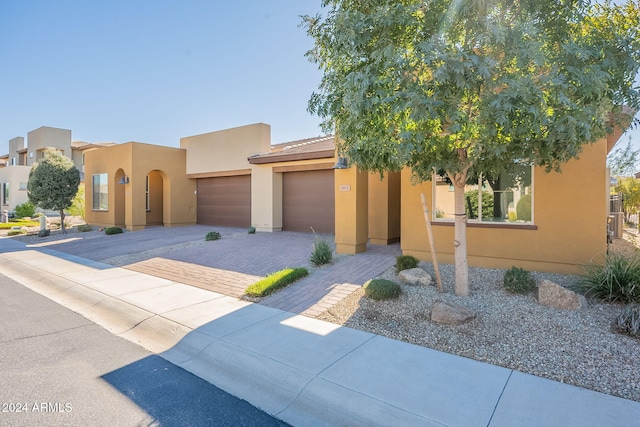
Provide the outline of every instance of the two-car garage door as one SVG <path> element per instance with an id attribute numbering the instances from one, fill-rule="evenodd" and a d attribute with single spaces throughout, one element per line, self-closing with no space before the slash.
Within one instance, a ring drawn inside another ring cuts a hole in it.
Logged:
<path id="1" fill-rule="evenodd" d="M 292 231 L 309 232 L 313 229 L 318 233 L 334 233 L 335 227 L 334 170 L 318 170 L 283 172 L 282 204 L 283 224 L 283 230 Z M 251 223 L 251 175 L 233 176 L 197 179 L 197 222 L 201 224 L 234 227 L 249 227 Z M 252 209 L 259 209 L 263 208 L 258 206 Z"/>

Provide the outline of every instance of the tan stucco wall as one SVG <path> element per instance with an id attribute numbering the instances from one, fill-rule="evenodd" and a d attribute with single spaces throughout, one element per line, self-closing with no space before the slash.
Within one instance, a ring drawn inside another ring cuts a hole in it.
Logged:
<path id="1" fill-rule="evenodd" d="M 578 160 L 572 160 L 563 165 L 561 173 L 547 173 L 541 168 L 535 168 L 533 180 L 533 222 L 537 229 L 520 229 L 506 225 L 502 228 L 478 227 L 468 226 L 467 237 L 469 265 L 496 268 L 508 268 L 516 266 L 533 270 L 566 273 L 581 273 L 581 265 L 588 263 L 595 256 L 604 254 L 606 250 L 606 225 L 608 205 L 606 159 L 606 139 L 585 147 Z M 424 260 L 431 260 L 420 197 L 421 191 L 425 194 L 429 208 L 433 210 L 432 183 L 428 182 L 412 186 L 409 171 L 405 170 L 402 174 L 401 246 L 404 254 L 412 255 Z M 453 263 L 454 226 L 433 222 L 435 244 L 439 262 Z"/>
<path id="2" fill-rule="evenodd" d="M 62 129 L 43 126 L 32 131 L 28 132 L 27 141 L 28 152 L 27 157 L 27 165 L 32 166 L 38 159 L 38 152 L 46 148 L 52 147 L 63 152 L 64 155 L 71 158 L 71 130 Z"/>
<path id="3" fill-rule="evenodd" d="M 335 240 L 337 253 L 355 254 L 365 251 L 368 238 L 369 227 L 368 222 L 368 188 L 370 173 L 359 171 L 355 166 L 347 169 L 335 169 Z"/>
<path id="4" fill-rule="evenodd" d="M 3 168 L 0 168 L 0 192 L 2 188 L 2 183 L 9 183 L 9 204 L 2 204 L 2 196 L 0 193 L 0 210 L 14 211 L 16 205 L 22 204 L 28 201 L 28 194 L 26 190 L 20 190 L 20 183 L 27 184 L 31 167 L 25 166 L 18 166 L 14 165 Z"/>
<path id="5" fill-rule="evenodd" d="M 381 178 L 380 174 L 376 173 L 370 173 L 368 180 L 368 211 L 369 241 L 373 244 L 385 244 L 396 243 L 400 237 L 400 216 L 401 178 L 400 173 L 388 172 Z"/>
<path id="6" fill-rule="evenodd" d="M 160 171 L 163 181 L 163 222 L 165 226 L 191 225 L 196 223 L 196 181 L 186 177 L 186 150 L 132 142 L 87 152 L 85 156 L 86 206 L 86 222 L 101 226 L 125 225 L 128 230 L 136 230 L 144 228 L 147 223 L 146 201 L 145 197 L 146 185 L 146 176 L 152 171 Z M 100 173 L 108 173 L 108 211 L 93 211 L 92 176 Z M 124 172 L 129 178 L 129 184 L 117 184 Z"/>
<path id="7" fill-rule="evenodd" d="M 180 138 L 180 147 L 187 150 L 187 164 L 186 169 L 188 174 L 193 174 L 236 170 L 249 168 L 247 158 L 256 154 L 270 152 L 270 126 L 262 123 L 249 125 L 198 135 Z"/>
<path id="8" fill-rule="evenodd" d="M 14 159 L 14 165 L 20 165 L 20 155 L 16 152 L 25 148 L 24 137 L 17 137 L 9 140 L 9 156 L 8 160 L 7 165 L 11 165 L 11 160 Z"/>

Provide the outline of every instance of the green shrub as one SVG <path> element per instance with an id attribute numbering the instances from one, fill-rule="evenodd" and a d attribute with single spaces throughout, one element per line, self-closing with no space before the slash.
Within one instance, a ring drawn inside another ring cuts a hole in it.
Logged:
<path id="1" fill-rule="evenodd" d="M 8 237 L 9 236 L 13 236 L 25 234 L 27 232 L 24 230 L 11 230 L 7 232 Z"/>
<path id="2" fill-rule="evenodd" d="M 212 241 L 221 239 L 221 237 L 220 233 L 215 231 L 211 231 L 206 234 L 205 239 L 207 241 Z"/>
<path id="3" fill-rule="evenodd" d="M 467 215 L 469 219 L 474 219 L 478 218 L 478 190 L 474 190 L 465 192 L 465 210 Z M 482 214 L 483 218 L 493 218 L 494 214 L 493 198 L 493 193 L 484 191 L 482 193 Z"/>
<path id="4" fill-rule="evenodd" d="M 81 232 L 88 232 L 93 230 L 93 228 L 91 225 L 87 224 L 82 224 L 75 227 Z"/>
<path id="5" fill-rule="evenodd" d="M 290 284 L 308 275 L 308 270 L 305 268 L 288 268 L 271 274 L 255 283 L 247 288 L 244 293 L 245 295 L 253 297 L 262 297 L 270 294 L 277 290 Z"/>
<path id="6" fill-rule="evenodd" d="M 123 233 L 123 232 L 122 228 L 116 227 L 109 227 L 104 230 L 106 235 L 110 235 Z"/>
<path id="7" fill-rule="evenodd" d="M 330 263 L 332 260 L 333 255 L 331 245 L 325 240 L 317 239 L 314 241 L 312 253 L 310 259 L 311 263 L 316 266 L 324 265 Z"/>
<path id="8" fill-rule="evenodd" d="M 394 299 L 398 297 L 401 293 L 401 289 L 398 284 L 388 280 L 384 279 L 373 279 L 365 284 L 364 288 L 366 296 L 376 300 L 385 300 Z"/>
<path id="9" fill-rule="evenodd" d="M 521 197 L 518 202 L 516 206 L 517 219 L 524 221 L 531 221 L 532 216 L 531 213 L 531 195 L 528 194 Z"/>
<path id="10" fill-rule="evenodd" d="M 514 267 L 506 271 L 504 275 L 503 284 L 506 290 L 512 293 L 519 294 L 527 294 L 535 289 L 535 281 L 530 273 L 522 268 Z"/>
<path id="11" fill-rule="evenodd" d="M 396 263 L 395 270 L 397 275 L 401 271 L 418 267 L 419 260 L 411 255 L 402 255 L 397 257 L 396 258 Z"/>
<path id="12" fill-rule="evenodd" d="M 636 304 L 628 304 L 623 310 L 621 314 L 617 316 L 612 325 L 612 328 L 617 332 L 640 338 L 640 305 Z"/>
<path id="13" fill-rule="evenodd" d="M 248 234 L 255 234 L 256 232 L 256 228 L 252 226 L 248 228 Z"/>
<path id="14" fill-rule="evenodd" d="M 50 230 L 48 229 L 44 229 L 46 230 L 40 230 L 38 233 L 38 237 L 46 237 L 50 235 Z"/>
<path id="15" fill-rule="evenodd" d="M 603 265 L 592 263 L 584 267 L 585 273 L 578 282 L 577 289 L 587 295 L 611 302 L 634 303 L 640 303 L 640 257 L 637 253 L 632 255 L 608 254 Z"/>
<path id="16" fill-rule="evenodd" d="M 32 217 L 34 216 L 36 211 L 36 207 L 31 203 L 27 201 L 27 202 L 15 206 L 15 213 L 16 217 L 21 218 L 28 217 Z"/>

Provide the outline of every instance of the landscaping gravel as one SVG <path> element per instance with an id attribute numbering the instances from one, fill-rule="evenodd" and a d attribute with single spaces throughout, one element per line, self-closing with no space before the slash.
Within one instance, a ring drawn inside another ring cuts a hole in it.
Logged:
<path id="1" fill-rule="evenodd" d="M 622 311 L 623 305 L 589 301 L 589 307 L 579 311 L 562 310 L 539 305 L 534 294 L 516 295 L 506 292 L 502 285 L 504 270 L 469 268 L 470 297 L 458 297 L 453 294 L 454 270 L 453 265 L 440 265 L 440 271 L 446 292 L 440 294 L 434 286 L 421 286 L 401 285 L 403 293 L 398 299 L 389 301 L 375 301 L 365 297 L 363 288 L 358 290 L 320 316 L 320 319 L 434 349 L 636 401 L 640 401 L 640 339 L 611 332 L 611 321 Z M 431 306 L 438 300 L 458 304 L 475 312 L 478 316 L 469 323 L 457 326 L 435 324 L 430 319 Z M 571 286 L 577 280 L 577 276 L 534 273 L 537 284 L 546 278 L 562 286 Z M 392 268 L 379 277 L 400 283 Z M 420 263 L 422 267 L 435 278 L 432 264 Z"/>

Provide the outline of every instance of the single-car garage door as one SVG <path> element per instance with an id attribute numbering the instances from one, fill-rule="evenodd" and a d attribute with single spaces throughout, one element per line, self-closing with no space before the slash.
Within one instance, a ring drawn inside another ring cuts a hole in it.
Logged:
<path id="1" fill-rule="evenodd" d="M 334 170 L 324 170 L 300 171 L 283 173 L 283 229 L 289 231 L 310 232 L 312 227 L 317 233 L 334 233 L 335 225 Z"/>
<path id="2" fill-rule="evenodd" d="M 235 227 L 249 227 L 251 223 L 251 175 L 235 176 L 197 179 L 197 223 L 200 224 Z"/>

